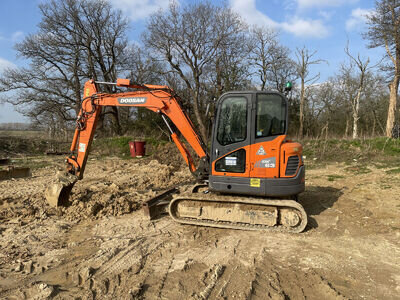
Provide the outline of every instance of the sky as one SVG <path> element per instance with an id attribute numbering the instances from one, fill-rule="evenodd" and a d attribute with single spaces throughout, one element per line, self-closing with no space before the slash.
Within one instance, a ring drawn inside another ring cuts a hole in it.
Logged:
<path id="1" fill-rule="evenodd" d="M 374 0 L 223 0 L 212 1 L 217 4 L 225 3 L 240 15 L 247 24 L 271 27 L 275 28 L 280 34 L 281 43 L 295 52 L 296 48 L 306 47 L 312 51 L 317 51 L 314 57 L 328 61 L 313 68 L 313 74 L 321 74 L 320 81 L 323 82 L 336 73 L 340 64 L 347 58 L 343 50 L 348 40 L 350 52 L 356 55 L 360 53 L 363 58 L 369 57 L 373 63 L 379 61 L 384 53 L 383 49 L 367 49 L 367 43 L 360 34 L 366 30 L 366 17 L 374 7 Z M 29 62 L 18 56 L 14 48 L 15 43 L 22 41 L 27 34 L 36 32 L 36 27 L 41 18 L 38 4 L 47 0 L 0 0 L 0 72 L 8 67 L 17 67 L 25 65 Z M 160 9 L 167 9 L 170 0 L 109 0 L 113 6 L 122 10 L 130 20 L 129 38 L 132 42 L 139 40 L 149 15 Z M 7 122 L 28 122 L 11 104 L 0 105 L 0 123 Z M 179 0 L 178 3 L 183 4 L 193 2 L 195 0 Z"/>

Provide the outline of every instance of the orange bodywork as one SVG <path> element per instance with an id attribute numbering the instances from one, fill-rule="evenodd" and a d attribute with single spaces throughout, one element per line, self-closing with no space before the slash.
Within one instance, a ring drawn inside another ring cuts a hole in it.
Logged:
<path id="1" fill-rule="evenodd" d="M 288 178 L 296 176 L 298 171 L 293 175 L 289 176 L 285 176 L 285 172 L 287 164 L 288 157 L 293 156 L 298 156 L 301 161 L 302 146 L 298 143 L 289 142 L 285 141 L 286 135 L 276 136 L 275 140 L 257 143 L 236 149 L 212 162 L 212 175 L 217 176 L 247 177 L 256 178 L 279 178 L 286 177 Z M 235 152 L 240 149 L 244 149 L 246 152 L 246 165 L 245 172 L 241 173 L 219 172 L 215 171 L 215 164 L 219 159 L 223 159 L 231 153 Z M 258 166 L 257 162 L 270 158 L 275 158 L 276 162 L 274 167 L 263 168 Z M 257 153 L 261 146 L 265 149 L 265 155 L 259 155 Z"/>

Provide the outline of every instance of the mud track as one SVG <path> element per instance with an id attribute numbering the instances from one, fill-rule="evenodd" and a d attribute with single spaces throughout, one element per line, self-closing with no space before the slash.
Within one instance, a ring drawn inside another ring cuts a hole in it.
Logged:
<path id="1" fill-rule="evenodd" d="M 368 174 L 354 174 L 339 164 L 307 171 L 307 189 L 300 199 L 309 216 L 309 225 L 303 234 L 284 234 L 276 232 L 254 232 L 178 225 L 166 216 L 150 222 L 139 209 L 143 201 L 172 185 L 181 184 L 181 189 L 189 189 L 192 175 L 183 167 L 178 169 L 153 160 L 142 160 L 97 159 L 89 161 L 84 180 L 75 185 L 70 207 L 52 210 L 44 201 L 43 190 L 52 179 L 57 161 L 49 162 L 49 166 L 33 172 L 33 178 L 0 182 L 0 299 L 258 299 L 396 299 L 400 293 L 400 195 L 400 174 L 389 174 L 383 169 L 372 169 Z"/>

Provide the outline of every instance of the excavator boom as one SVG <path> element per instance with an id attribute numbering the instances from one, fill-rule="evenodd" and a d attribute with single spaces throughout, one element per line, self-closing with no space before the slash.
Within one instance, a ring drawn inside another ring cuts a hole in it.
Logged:
<path id="1" fill-rule="evenodd" d="M 116 86 L 129 88 L 135 90 L 130 92 L 112 94 L 104 93 L 99 93 L 97 87 L 100 84 L 110 84 L 103 82 L 97 82 L 90 80 L 84 84 L 84 98 L 81 109 L 76 122 L 76 127 L 70 150 L 71 154 L 66 159 L 66 173 L 62 173 L 58 174 L 56 183 L 48 187 L 45 193 L 46 199 L 51 206 L 55 206 L 66 205 L 73 186 L 78 180 L 82 179 L 87 161 L 89 152 L 95 131 L 97 122 L 103 106 L 118 106 L 143 107 L 160 114 L 167 125 L 170 131 L 172 139 L 175 143 L 194 176 L 200 180 L 207 178 L 208 174 L 207 168 L 209 163 L 206 148 L 199 134 L 195 131 L 192 123 L 183 109 L 180 104 L 179 99 L 172 89 L 166 86 L 152 85 L 141 85 L 133 84 L 129 79 L 117 79 Z M 193 159 L 185 145 L 181 142 L 177 134 L 172 129 L 168 122 L 167 117 L 171 120 L 183 136 L 191 146 L 200 159 L 199 167 L 196 168 Z"/>

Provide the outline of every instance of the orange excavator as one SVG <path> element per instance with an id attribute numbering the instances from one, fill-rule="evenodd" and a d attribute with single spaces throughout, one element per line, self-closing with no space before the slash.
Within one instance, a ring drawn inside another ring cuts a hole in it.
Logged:
<path id="1" fill-rule="evenodd" d="M 275 230 L 287 232 L 302 232 L 307 224 L 307 215 L 304 209 L 297 201 L 297 195 L 305 190 L 305 169 L 302 158 L 302 148 L 301 144 L 287 140 L 288 118 L 288 103 L 286 97 L 280 93 L 260 91 L 228 92 L 222 95 L 216 104 L 216 111 L 209 153 L 201 137 L 196 131 L 192 122 L 180 104 L 180 99 L 173 90 L 166 86 L 152 85 L 138 85 L 127 79 L 118 79 L 116 83 L 97 82 L 90 80 L 84 84 L 84 97 L 71 147 L 71 153 L 66 160 L 66 171 L 59 175 L 56 182 L 48 187 L 45 194 L 49 204 L 53 206 L 66 205 L 71 191 L 75 183 L 83 177 L 97 122 L 103 106 L 117 106 L 144 107 L 161 115 L 169 130 L 172 138 L 198 183 L 189 194 L 172 195 L 166 202 L 168 192 L 149 200 L 145 205 L 149 212 L 162 203 L 173 220 L 183 224 L 190 224 L 215 227 L 254 230 Z M 103 84 L 110 84 L 131 89 L 123 93 L 102 93 L 97 89 Z M 199 158 L 197 165 L 185 145 L 169 123 L 172 122 Z"/>

